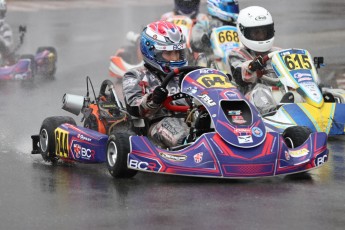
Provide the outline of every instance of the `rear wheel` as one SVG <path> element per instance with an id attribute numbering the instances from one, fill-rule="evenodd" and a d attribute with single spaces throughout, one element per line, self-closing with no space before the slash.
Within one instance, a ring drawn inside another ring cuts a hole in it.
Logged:
<path id="1" fill-rule="evenodd" d="M 49 47 L 39 47 L 36 52 L 36 56 L 39 53 L 44 52 L 42 51 L 48 50 L 50 53 L 47 59 L 46 63 L 44 63 L 44 65 L 48 65 L 44 68 L 45 72 L 43 74 L 48 77 L 52 77 L 54 76 L 56 71 L 57 53 L 56 49 L 53 47 L 47 46 Z"/>
<path id="2" fill-rule="evenodd" d="M 45 161 L 52 162 L 56 162 L 58 158 L 56 157 L 55 152 L 55 135 L 54 133 L 56 128 L 62 124 L 67 123 L 74 125 L 76 125 L 76 123 L 73 118 L 65 116 L 56 116 L 52 117 L 49 117 L 44 120 L 41 126 L 39 136 L 39 144 L 41 152 L 42 157 Z"/>
<path id="3" fill-rule="evenodd" d="M 309 137 L 312 132 L 308 127 L 304 126 L 291 126 L 293 127 L 288 127 L 283 133 L 283 137 L 285 141 L 285 142 L 289 148 L 295 148 L 301 146 Z"/>
<path id="4" fill-rule="evenodd" d="M 128 169 L 127 164 L 127 156 L 130 151 L 129 137 L 135 134 L 129 131 L 125 132 L 121 131 L 113 131 L 110 135 L 108 140 L 107 147 L 107 166 L 110 173 L 113 177 L 118 178 L 131 178 L 137 174 L 137 170 Z"/>

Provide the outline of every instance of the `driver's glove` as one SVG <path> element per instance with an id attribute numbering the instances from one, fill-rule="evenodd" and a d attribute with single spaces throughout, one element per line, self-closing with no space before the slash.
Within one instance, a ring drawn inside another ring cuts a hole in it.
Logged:
<path id="1" fill-rule="evenodd" d="M 152 98 L 151 98 L 153 103 L 158 104 L 162 104 L 164 102 L 168 95 L 168 90 L 161 86 L 157 86 L 154 90 L 152 94 Z"/>
<path id="2" fill-rule="evenodd" d="M 248 66 L 248 69 L 253 72 L 255 71 L 265 69 L 263 68 L 267 65 L 265 64 L 264 64 L 262 56 L 260 56 L 256 57 Z"/>

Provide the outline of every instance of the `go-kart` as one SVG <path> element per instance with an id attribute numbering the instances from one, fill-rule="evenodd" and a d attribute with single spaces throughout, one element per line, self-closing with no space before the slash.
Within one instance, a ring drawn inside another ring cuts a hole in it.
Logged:
<path id="1" fill-rule="evenodd" d="M 12 65 L 4 66 L 0 67 L 0 80 L 10 80 L 12 79 L 17 80 L 21 80 L 30 79 L 33 77 L 34 73 L 34 62 L 29 58 L 24 57 L 26 56 L 22 56 L 18 61 L 18 62 Z"/>
<path id="2" fill-rule="evenodd" d="M 273 176 L 304 172 L 323 165 L 328 159 L 327 136 L 324 132 L 311 133 L 308 128 L 300 126 L 289 127 L 282 134 L 277 132 L 268 132 L 263 121 L 255 107 L 230 83 L 228 76 L 218 70 L 198 67 L 181 67 L 168 74 L 162 83 L 165 88 L 170 80 L 178 76 L 181 84 L 181 93 L 169 96 L 162 105 L 177 116 L 185 115 L 186 121 L 190 128 L 190 134 L 183 145 L 170 147 L 165 149 L 156 146 L 152 140 L 145 136 L 145 120 L 137 118 L 126 112 L 116 95 L 114 88 L 108 80 L 102 84 L 99 96 L 91 103 L 88 91 L 86 97 L 66 94 L 64 98 L 64 109 L 77 115 L 81 111 L 86 119 L 83 127 L 76 125 L 74 119 L 67 117 L 49 117 L 43 121 L 39 135 L 32 135 L 33 145 L 32 154 L 41 154 L 45 160 L 54 161 L 59 159 L 76 162 L 91 163 L 101 163 L 106 162 L 110 173 L 114 178 L 132 177 L 139 171 L 190 176 L 226 178 L 247 178 Z M 175 105 L 174 101 L 184 99 L 188 100 L 188 105 Z M 106 116 L 114 118 L 115 122 L 107 122 Z M 103 132 L 98 125 L 104 126 Z"/>
<path id="3" fill-rule="evenodd" d="M 330 92 L 321 92 L 318 82 L 318 75 L 309 52 L 303 49 L 286 49 L 270 53 L 263 58 L 266 64 L 270 59 L 274 74 L 274 78 L 267 74 L 261 75 L 262 80 L 272 86 L 272 93 L 278 104 L 283 94 L 290 92 L 294 94 L 294 102 L 281 105 L 277 111 L 263 115 L 264 121 L 269 127 L 273 126 L 283 131 L 288 127 L 298 125 L 306 126 L 313 131 L 325 132 L 329 135 L 343 135 L 345 122 L 345 104 L 336 103 L 335 96 Z"/>
<path id="4" fill-rule="evenodd" d="M 196 61 L 197 65 L 202 66 L 214 68 L 220 70 L 224 72 L 231 73 L 229 63 L 228 57 L 231 50 L 240 46 L 240 43 L 236 27 L 232 26 L 220 26 L 222 27 L 213 28 L 210 37 L 210 41 L 213 52 L 213 54 L 208 56 L 205 54 L 201 54 L 197 57 Z"/>
<path id="5" fill-rule="evenodd" d="M 19 42 L 16 46 L 13 51 L 14 60 L 6 60 L 5 57 L 1 57 L 0 75 L 0 79 L 8 80 L 11 79 L 28 79 L 32 78 L 36 75 L 41 75 L 45 77 L 54 77 L 56 70 L 57 56 L 57 52 L 55 48 L 50 46 L 44 47 L 39 47 L 36 51 L 35 55 L 30 54 L 26 54 L 20 55 L 16 54 L 22 45 L 24 41 L 24 36 L 26 32 L 26 26 L 20 26 L 19 29 L 20 37 Z"/>

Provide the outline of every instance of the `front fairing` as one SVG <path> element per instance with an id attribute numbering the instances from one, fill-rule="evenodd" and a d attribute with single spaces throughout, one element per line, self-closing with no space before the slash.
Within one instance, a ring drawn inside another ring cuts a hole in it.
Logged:
<path id="1" fill-rule="evenodd" d="M 240 47 L 239 36 L 238 38 L 237 28 L 233 26 L 220 26 L 222 27 L 213 28 L 211 33 L 210 40 L 214 56 L 215 55 L 218 57 L 222 58 L 222 62 L 227 64 L 227 57 L 231 50 L 235 48 Z"/>
<path id="2" fill-rule="evenodd" d="M 20 59 L 18 62 L 13 65 L 8 66 L 4 66 L 0 67 L 0 80 L 8 80 L 12 79 L 17 80 L 23 80 L 27 79 L 32 78 L 32 71 L 30 68 L 31 60 L 29 59 Z"/>
<path id="3" fill-rule="evenodd" d="M 306 126 L 314 132 L 324 132 L 330 135 L 344 135 L 345 119 L 345 104 L 333 103 L 324 103 L 322 107 L 318 108 L 307 103 L 298 103 L 296 104 L 287 104 L 283 105 L 278 109 L 276 113 L 270 116 L 265 116 L 264 119 L 266 126 L 271 128 L 276 131 L 281 132 L 288 127 L 297 125 L 302 126 Z"/>
<path id="4" fill-rule="evenodd" d="M 272 58 L 271 64 L 274 71 L 276 75 L 284 86 L 287 91 L 290 88 L 295 89 L 299 92 L 306 102 L 318 108 L 322 106 L 324 102 L 322 94 L 318 86 L 318 76 L 314 65 L 311 56 L 308 51 L 301 49 L 286 49 L 275 52 Z"/>
<path id="5" fill-rule="evenodd" d="M 210 115 L 216 131 L 226 142 L 235 146 L 245 148 L 255 147 L 263 142 L 266 136 L 266 129 L 263 122 L 254 106 L 246 100 L 242 94 L 231 84 L 227 76 L 221 72 L 213 69 L 204 68 L 206 69 L 195 70 L 185 76 L 181 84 L 181 91 L 191 96 L 205 107 Z"/>
<path id="6" fill-rule="evenodd" d="M 132 169 L 150 172 L 162 173 L 179 175 L 209 177 L 236 178 L 243 178 L 260 177 L 280 175 L 301 172 L 320 166 L 328 160 L 328 151 L 326 147 L 327 134 L 323 133 L 313 133 L 303 145 L 294 149 L 289 149 L 283 140 L 281 134 L 269 132 L 264 142 L 258 146 L 251 148 L 238 148 L 226 142 L 216 133 L 210 133 L 202 135 L 196 142 L 182 150 L 178 151 L 170 151 L 156 147 L 146 137 L 140 136 L 133 136 L 130 138 L 131 150 L 127 160 L 128 167 Z"/>

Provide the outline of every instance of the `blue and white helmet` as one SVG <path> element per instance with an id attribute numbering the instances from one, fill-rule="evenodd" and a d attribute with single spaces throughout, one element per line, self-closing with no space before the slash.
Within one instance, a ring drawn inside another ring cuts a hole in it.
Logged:
<path id="1" fill-rule="evenodd" d="M 140 47 L 144 62 L 148 64 L 154 68 L 160 71 L 165 73 L 169 72 L 175 68 L 181 67 L 187 65 L 186 53 L 186 41 L 182 31 L 180 27 L 170 22 L 164 21 L 158 21 L 148 24 L 144 29 L 141 35 Z M 169 61 L 164 59 L 162 55 L 164 51 L 179 51 L 179 60 L 175 61 Z"/>
<path id="2" fill-rule="evenodd" d="M 238 0 L 207 0 L 207 6 L 208 12 L 210 15 L 220 19 L 220 20 L 228 22 L 236 22 L 239 12 Z"/>

